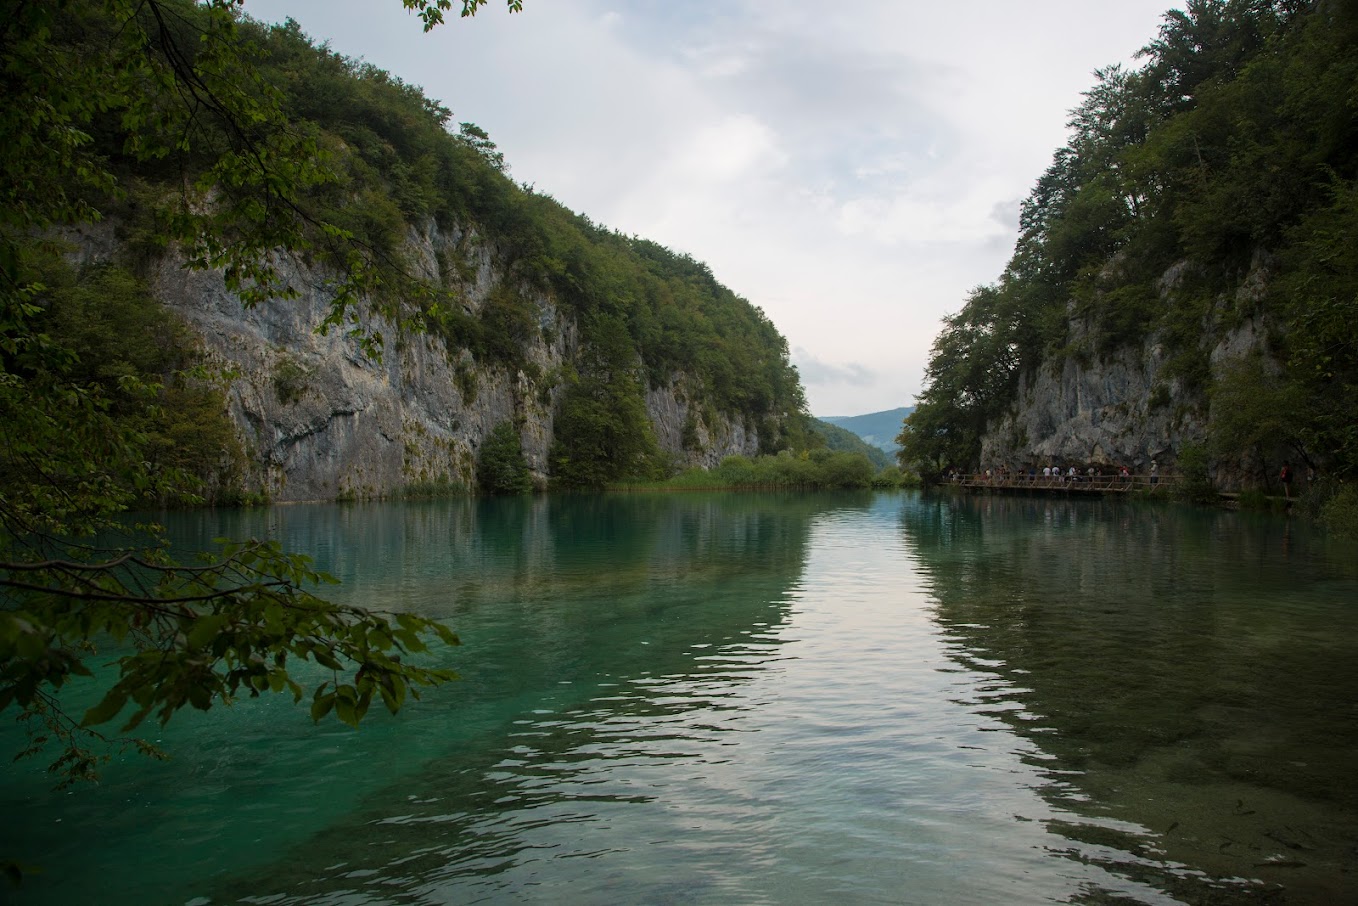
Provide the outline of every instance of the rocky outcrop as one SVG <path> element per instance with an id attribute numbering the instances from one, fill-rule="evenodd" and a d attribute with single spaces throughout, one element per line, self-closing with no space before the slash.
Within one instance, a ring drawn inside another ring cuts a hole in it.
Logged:
<path id="1" fill-rule="evenodd" d="M 1187 394 L 1179 382 L 1161 380 L 1165 359 L 1163 345 L 1149 339 L 1142 347 L 1105 359 L 1080 360 L 1071 357 L 1054 366 L 1047 366 L 1021 380 L 1016 407 L 982 438 L 982 460 L 984 464 L 1036 465 L 1115 464 L 1143 471 L 1153 459 L 1170 460 L 1185 441 L 1201 437 L 1202 429 L 1196 406 L 1185 404 Z"/>
<path id="2" fill-rule="evenodd" d="M 666 386 L 647 390 L 646 406 L 659 447 L 673 455 L 680 466 L 710 468 L 719 464 L 726 456 L 735 455 L 753 456 L 758 454 L 760 446 L 758 432 L 748 428 L 743 421 L 724 418 L 703 411 L 700 397 L 689 390 L 690 383 L 683 375 L 674 374 Z"/>
<path id="3" fill-rule="evenodd" d="M 476 457 L 482 442 L 502 421 L 518 424 L 525 457 L 537 485 L 547 484 L 554 417 L 564 389 L 560 376 L 572 366 L 579 346 L 577 325 L 545 294 L 532 295 L 539 328 L 523 349 L 523 369 L 479 365 L 465 350 L 449 349 L 438 335 L 403 331 L 387 320 L 367 317 L 357 326 L 384 338 L 381 360 L 365 357 L 357 340 L 342 330 L 319 331 L 332 302 L 323 276 L 295 263 L 283 263 L 282 272 L 301 296 L 246 309 L 227 289 L 219 272 L 186 270 L 167 257 L 155 273 L 152 290 L 200 334 L 210 361 L 227 377 L 230 414 L 239 427 L 255 468 L 252 483 L 276 502 L 390 495 L 413 486 L 474 486 Z M 651 389 L 645 398 L 658 444 L 681 464 L 714 465 L 727 455 L 754 453 L 760 447 L 757 432 L 743 422 L 705 408 L 684 375 L 674 375 L 667 386 Z M 443 234 L 429 223 L 409 238 L 411 257 L 429 276 L 438 279 L 440 261 L 457 260 L 459 296 L 470 314 L 480 309 L 503 279 L 493 250 L 466 233 Z M 104 254 L 99 236 L 89 235 L 82 242 L 81 258 Z"/>
<path id="4" fill-rule="evenodd" d="M 1145 472 L 1154 459 L 1162 472 L 1173 472 L 1180 451 L 1188 444 L 1205 445 L 1213 415 L 1207 379 L 1187 377 L 1174 359 L 1185 351 L 1171 349 L 1164 336 L 1152 335 L 1139 344 L 1105 356 L 1070 354 L 1021 376 L 1014 406 L 997 423 L 990 425 L 982 440 L 981 467 L 1007 465 L 1014 469 L 1048 465 L 1125 465 L 1134 472 Z M 1206 361 L 1209 375 L 1218 376 L 1235 362 L 1250 356 L 1262 356 L 1268 363 L 1267 326 L 1253 313 L 1267 285 L 1267 261 L 1259 257 L 1233 297 L 1219 298 L 1203 326 L 1201 346 L 1190 353 Z M 1212 476 L 1219 488 L 1234 489 L 1257 465 L 1243 462 L 1213 462 Z M 1072 317 L 1068 325 L 1069 349 L 1094 349 L 1092 322 Z M 1163 296 L 1178 291 L 1187 264 L 1180 264 L 1166 273 L 1159 284 Z"/>

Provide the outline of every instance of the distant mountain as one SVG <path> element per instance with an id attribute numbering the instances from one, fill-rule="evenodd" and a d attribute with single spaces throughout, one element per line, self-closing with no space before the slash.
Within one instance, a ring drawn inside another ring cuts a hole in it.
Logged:
<path id="1" fill-rule="evenodd" d="M 892 454 L 899 449 L 894 439 L 900 434 L 903 420 L 914 411 L 914 405 L 874 413 L 852 416 L 819 417 L 821 421 L 844 428 L 856 434 L 869 444 Z"/>
<path id="2" fill-rule="evenodd" d="M 894 464 L 894 459 L 882 449 L 866 442 L 856 434 L 846 429 L 819 419 L 811 418 L 809 426 L 810 430 L 824 438 L 828 450 L 839 452 L 863 453 L 878 470 Z"/>

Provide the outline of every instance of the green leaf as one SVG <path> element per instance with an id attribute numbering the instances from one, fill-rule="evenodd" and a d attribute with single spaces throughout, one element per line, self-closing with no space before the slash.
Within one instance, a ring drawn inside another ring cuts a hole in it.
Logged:
<path id="1" fill-rule="evenodd" d="M 222 613 L 202 615 L 196 618 L 187 638 L 187 644 L 189 648 L 196 649 L 205 647 L 214 640 L 219 632 L 229 621 L 229 615 Z"/>
<path id="2" fill-rule="evenodd" d="M 120 732 L 129 732 L 133 730 L 148 716 L 154 706 L 147 704 L 134 713 L 124 725 L 120 728 Z"/>
<path id="3" fill-rule="evenodd" d="M 187 691 L 189 702 L 194 709 L 205 711 L 210 709 L 213 698 L 212 691 L 202 685 L 194 684 L 189 686 Z M 162 711 L 162 724 L 168 719 L 170 711 Z"/>
<path id="4" fill-rule="evenodd" d="M 326 649 L 318 648 L 313 652 L 313 656 L 317 663 L 326 668 L 337 671 L 343 669 L 342 665 Z"/>
<path id="5" fill-rule="evenodd" d="M 438 636 L 445 643 L 452 646 L 456 646 L 460 645 L 460 639 L 452 630 L 441 623 L 434 621 L 430 621 L 429 626 Z"/>
<path id="6" fill-rule="evenodd" d="M 360 715 L 357 710 L 356 702 L 349 698 L 342 698 L 335 695 L 334 700 L 335 710 L 337 715 L 341 721 L 355 728 L 359 726 Z"/>
<path id="7" fill-rule="evenodd" d="M 380 691 L 384 704 L 392 714 L 396 714 L 403 705 L 406 692 L 406 683 L 398 677 L 387 676 L 380 686 Z"/>
<path id="8" fill-rule="evenodd" d="M 317 696 L 313 701 L 310 711 L 313 721 L 318 722 L 329 713 L 335 704 L 336 697 L 334 693 L 329 693 Z"/>
<path id="9" fill-rule="evenodd" d="M 81 722 L 81 727 L 89 727 L 104 723 L 110 720 L 118 714 L 126 704 L 128 695 L 122 688 L 115 686 L 104 697 L 98 704 L 87 710 Z"/>

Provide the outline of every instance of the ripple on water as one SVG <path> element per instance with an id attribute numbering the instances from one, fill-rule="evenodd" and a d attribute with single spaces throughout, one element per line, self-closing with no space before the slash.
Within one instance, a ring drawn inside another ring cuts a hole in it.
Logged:
<path id="1" fill-rule="evenodd" d="M 376 713 L 360 733 L 315 728 L 285 705 L 250 701 L 224 718 L 170 729 L 176 760 L 161 773 L 128 765 L 81 804 L 7 786 L 7 813 L 59 815 L 89 853 L 60 855 L 74 873 L 26 902 L 75 902 L 107 890 L 123 902 L 391 903 L 510 902 L 804 903 L 1341 902 L 1352 893 L 1358 823 L 1350 760 L 1358 738 L 1351 690 L 1358 687 L 1358 584 L 1292 529 L 1284 556 L 1274 529 L 1154 508 L 887 495 L 815 498 L 671 498 L 616 502 L 546 501 L 497 522 L 493 510 L 351 508 L 339 524 L 307 527 L 345 561 L 356 594 L 391 593 L 415 611 L 453 614 L 467 645 L 450 656 L 465 679 L 392 718 Z M 368 533 L 388 541 L 369 559 L 352 539 Z"/>

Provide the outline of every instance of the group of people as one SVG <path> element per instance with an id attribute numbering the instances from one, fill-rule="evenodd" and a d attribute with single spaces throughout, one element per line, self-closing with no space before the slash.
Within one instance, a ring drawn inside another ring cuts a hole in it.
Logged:
<path id="1" fill-rule="evenodd" d="M 1029 483 L 1049 485 L 1112 480 L 1130 484 L 1133 480 L 1133 474 L 1126 465 L 1115 466 L 1089 464 L 1081 469 L 1072 464 L 1063 470 L 1061 466 L 1046 465 L 1039 470 L 1036 466 L 1015 470 L 1003 465 L 996 468 L 986 468 L 978 477 L 987 482 L 1008 483 L 1025 481 Z M 1152 459 L 1148 472 L 1150 484 L 1155 485 L 1159 480 L 1158 462 Z M 959 482 L 969 477 L 954 469 L 950 474 L 951 481 Z"/>
<path id="2" fill-rule="evenodd" d="M 1091 464 L 1078 468 L 1072 464 L 1063 468 L 1058 465 L 1043 466 L 1040 470 L 1035 466 L 1014 470 L 1004 465 L 984 469 L 980 474 L 970 475 L 953 468 L 949 474 L 949 480 L 956 483 L 968 480 L 980 480 L 988 483 L 1007 484 L 1022 482 L 1049 487 L 1059 485 L 1101 481 L 1131 485 L 1136 477 L 1126 465 Z M 1286 498 L 1291 499 L 1295 474 L 1290 463 L 1284 462 L 1278 476 Z M 1159 463 L 1152 458 L 1145 476 L 1152 487 L 1160 483 Z M 1315 469 L 1308 468 L 1304 477 L 1305 484 L 1303 491 L 1315 480 Z"/>
<path id="3" fill-rule="evenodd" d="M 1036 481 L 1039 476 L 1046 481 L 1054 483 L 1073 483 L 1088 481 L 1115 479 L 1128 483 L 1132 482 L 1133 475 L 1128 466 L 1096 465 L 1091 464 L 1082 469 L 1070 464 L 1063 472 L 1060 466 L 1044 466 L 1040 472 L 1034 467 L 1029 470 L 1030 481 Z M 1149 472 L 1153 483 L 1158 479 L 1158 463 L 1152 461 Z"/>

